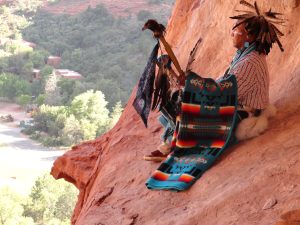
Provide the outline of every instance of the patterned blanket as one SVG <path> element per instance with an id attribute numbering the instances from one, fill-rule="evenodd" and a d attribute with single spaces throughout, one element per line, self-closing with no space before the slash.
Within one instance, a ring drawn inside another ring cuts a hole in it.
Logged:
<path id="1" fill-rule="evenodd" d="M 155 77 L 155 68 L 157 60 L 157 57 L 159 45 L 158 42 L 153 49 L 148 60 L 147 64 L 139 81 L 137 90 L 136 97 L 134 100 L 133 105 L 138 114 L 140 115 L 146 127 L 147 127 L 147 122 L 151 107 L 153 90 L 153 86 Z"/>
<path id="2" fill-rule="evenodd" d="M 233 128 L 235 124 L 237 101 L 237 86 L 235 76 L 230 76 L 217 83 L 212 79 L 208 78 L 202 78 L 191 71 L 187 78 L 183 95 L 181 110 L 181 115 L 177 118 L 175 131 L 173 136 L 172 145 L 172 151 L 167 158 L 146 182 L 146 186 L 150 189 L 167 189 L 175 191 L 180 191 L 188 189 L 213 163 L 216 159 L 225 149 L 232 140 L 233 136 Z"/>

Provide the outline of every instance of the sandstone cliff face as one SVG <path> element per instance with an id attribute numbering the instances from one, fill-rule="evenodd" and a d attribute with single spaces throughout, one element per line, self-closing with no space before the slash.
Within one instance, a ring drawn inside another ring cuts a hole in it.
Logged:
<path id="1" fill-rule="evenodd" d="M 56 178 L 64 178 L 81 190 L 71 223 L 78 225 L 113 224 L 163 224 L 194 225 L 198 224 L 209 225 L 250 225 L 257 224 L 262 225 L 275 224 L 282 213 L 300 207 L 300 125 L 299 121 L 300 107 L 299 97 L 300 93 L 300 28 L 299 24 L 300 12 L 299 1 L 263 0 L 259 4 L 269 9 L 269 3 L 272 2 L 272 8 L 285 13 L 288 20 L 287 26 L 282 28 L 286 35 L 282 40 L 285 50 L 282 54 L 276 45 L 268 57 L 271 84 L 270 89 L 271 102 L 278 107 L 278 115 L 272 119 L 268 131 L 259 137 L 241 143 L 229 149 L 221 156 L 219 161 L 195 183 L 190 190 L 180 193 L 147 190 L 144 183 L 159 164 L 142 161 L 143 155 L 153 151 L 159 143 L 161 129 L 156 120 L 158 113 L 152 113 L 149 120 L 150 127 L 146 129 L 132 107 L 132 102 L 135 95 L 134 91 L 117 125 L 109 132 L 98 139 L 80 144 L 55 161 L 51 174 Z M 235 50 L 231 45 L 229 31 L 233 22 L 228 18 L 238 6 L 238 0 L 177 0 L 168 26 L 166 39 L 171 43 L 182 67 L 186 65 L 189 53 L 200 36 L 203 40 L 196 56 L 192 69 L 202 76 L 215 77 L 223 73 L 230 62 Z"/>

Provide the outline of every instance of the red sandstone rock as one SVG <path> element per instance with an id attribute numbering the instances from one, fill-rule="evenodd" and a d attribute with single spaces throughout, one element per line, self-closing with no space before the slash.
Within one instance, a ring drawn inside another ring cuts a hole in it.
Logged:
<path id="1" fill-rule="evenodd" d="M 281 216 L 281 220 L 277 222 L 277 225 L 300 225 L 300 210 L 293 210 L 288 212 L 287 212 L 282 215 Z"/>
<path id="2" fill-rule="evenodd" d="M 202 225 L 259 225 L 276 224 L 282 213 L 295 209 L 300 208 L 300 125 L 299 121 L 300 107 L 300 28 L 299 24 L 300 7 L 295 7 L 295 0 L 279 1 L 263 0 L 259 4 L 269 9 L 268 3 L 272 2 L 272 8 L 285 13 L 288 20 L 287 26 L 282 29 L 286 35 L 282 40 L 285 50 L 283 54 L 275 45 L 268 57 L 271 83 L 270 88 L 270 101 L 278 107 L 278 114 L 271 121 L 268 131 L 254 139 L 242 142 L 226 151 L 214 166 L 203 175 L 188 191 L 177 193 L 165 191 L 149 191 L 143 184 L 159 164 L 151 163 L 142 160 L 142 156 L 154 150 L 159 143 L 161 129 L 156 119 L 158 114 L 152 112 L 147 130 L 132 107 L 135 89 L 117 125 L 109 132 L 96 140 L 80 144 L 55 161 L 52 172 L 55 178 L 64 178 L 77 186 L 81 192 L 72 219 L 72 224 L 83 225 L 105 224 L 110 225 L 125 224 Z M 177 0 L 167 30 L 167 39 L 173 47 L 182 67 L 186 65 L 189 53 L 200 36 L 203 40 L 196 55 L 193 70 L 203 76 L 215 78 L 224 72 L 229 63 L 234 52 L 229 34 L 233 22 L 228 18 L 238 6 L 237 1 L 213 0 L 206 1 L 186 0 Z M 276 197 L 277 204 L 267 210 L 262 209 L 269 198 Z"/>

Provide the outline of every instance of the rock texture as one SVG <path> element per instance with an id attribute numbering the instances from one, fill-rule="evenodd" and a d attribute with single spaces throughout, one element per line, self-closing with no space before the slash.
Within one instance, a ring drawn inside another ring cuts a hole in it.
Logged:
<path id="1" fill-rule="evenodd" d="M 242 142 L 226 151 L 212 168 L 208 171 L 187 191 L 179 193 L 164 191 L 148 191 L 143 183 L 159 165 L 141 160 L 143 155 L 153 151 L 159 143 L 161 129 L 156 119 L 158 114 L 152 113 L 149 120 L 150 127 L 146 129 L 132 107 L 135 89 L 117 125 L 109 132 L 98 139 L 80 144 L 55 161 L 51 174 L 56 178 L 64 178 L 75 185 L 80 191 L 77 204 L 71 222 L 76 225 L 115 224 L 128 225 L 132 224 L 195 225 L 263 225 L 276 224 L 281 214 L 300 207 L 300 125 L 299 121 L 300 107 L 300 28 L 299 23 L 300 9 L 298 0 L 259 0 L 259 4 L 268 9 L 271 2 L 272 8 L 285 13 L 288 23 L 282 29 L 286 35 L 282 40 L 285 50 L 282 54 L 276 45 L 268 57 L 271 84 L 270 89 L 271 102 L 278 108 L 278 115 L 272 119 L 268 131 L 254 139 Z M 214 78 L 223 73 L 230 62 L 235 50 L 232 46 L 229 32 L 233 22 L 228 18 L 238 6 L 238 0 L 177 0 L 168 24 L 166 39 L 171 43 L 182 67 L 186 65 L 189 53 L 200 36 L 203 40 L 197 54 L 192 69 L 200 75 Z"/>
<path id="2" fill-rule="evenodd" d="M 282 215 L 281 216 L 280 221 L 278 221 L 277 225 L 300 225 L 300 210 L 293 210 L 291 211 L 290 211 Z"/>

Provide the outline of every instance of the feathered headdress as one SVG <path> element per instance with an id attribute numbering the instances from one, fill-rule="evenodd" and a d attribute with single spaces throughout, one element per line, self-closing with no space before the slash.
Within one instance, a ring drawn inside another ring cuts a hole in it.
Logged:
<path id="1" fill-rule="evenodd" d="M 243 14 L 235 16 L 229 17 L 232 19 L 236 19 L 240 21 L 231 29 L 235 28 L 241 24 L 245 24 L 245 28 L 250 35 L 254 35 L 257 46 L 257 51 L 260 53 L 264 52 L 267 54 L 269 53 L 273 43 L 277 43 L 281 51 L 284 51 L 283 47 L 280 41 L 279 42 L 279 37 L 285 35 L 273 24 L 278 24 L 282 25 L 286 20 L 277 17 L 284 14 L 273 12 L 270 7 L 270 10 L 266 12 L 261 12 L 255 0 L 253 5 L 248 2 L 244 0 L 241 0 L 239 3 L 249 8 L 248 10 L 235 10 Z"/>

